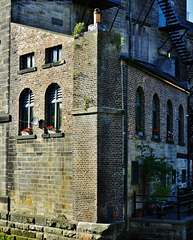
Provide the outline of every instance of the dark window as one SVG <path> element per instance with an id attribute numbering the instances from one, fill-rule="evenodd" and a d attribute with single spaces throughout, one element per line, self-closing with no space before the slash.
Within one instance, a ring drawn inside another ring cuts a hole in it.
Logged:
<path id="1" fill-rule="evenodd" d="M 138 184 L 139 183 L 138 176 L 138 161 L 132 161 L 131 164 L 131 184 Z"/>
<path id="2" fill-rule="evenodd" d="M 172 173 L 172 184 L 176 184 L 176 170 L 173 170 Z"/>
<path id="3" fill-rule="evenodd" d="M 152 124 L 153 132 L 152 134 L 154 138 L 159 138 L 160 136 L 160 126 L 159 122 L 160 124 L 159 117 L 159 100 L 157 95 L 154 95 L 152 105 Z"/>
<path id="4" fill-rule="evenodd" d="M 168 101 L 167 106 L 167 140 L 169 141 L 173 141 L 174 134 L 173 133 L 173 114 L 172 105 L 171 101 Z"/>
<path id="5" fill-rule="evenodd" d="M 53 126 L 57 132 L 61 130 L 61 123 L 62 115 L 61 117 L 62 103 L 62 93 L 61 89 L 58 84 L 53 84 L 49 89 L 47 95 L 47 111 L 46 109 L 47 117 L 47 122 L 48 126 Z"/>
<path id="6" fill-rule="evenodd" d="M 183 108 L 181 105 L 179 108 L 178 123 L 178 139 L 179 143 L 183 143 L 184 141 L 184 117 Z"/>
<path id="7" fill-rule="evenodd" d="M 143 94 L 142 89 L 138 89 L 136 93 L 136 132 L 139 136 L 141 134 L 139 133 L 144 133 L 144 127 L 143 127 L 144 125 L 143 120 L 144 122 L 143 115 L 144 115 L 143 112 L 144 107 L 143 105 L 144 103 L 143 98 Z"/>
<path id="8" fill-rule="evenodd" d="M 62 45 L 60 45 L 55 47 L 49 48 L 48 47 L 45 51 L 46 57 L 46 63 L 53 63 L 58 61 L 61 60 L 62 56 Z"/>
<path id="9" fill-rule="evenodd" d="M 27 89 L 23 91 L 20 97 L 20 124 L 19 130 L 20 128 L 20 133 L 25 129 L 31 127 L 33 127 L 31 123 L 31 120 L 33 117 L 34 99 L 34 95 L 30 89 Z"/>
<path id="10" fill-rule="evenodd" d="M 185 183 L 186 181 L 186 170 L 182 170 L 182 183 Z"/>
<path id="11" fill-rule="evenodd" d="M 29 53 L 31 54 L 28 54 L 20 56 L 20 70 L 33 68 L 34 66 L 34 53 Z"/>

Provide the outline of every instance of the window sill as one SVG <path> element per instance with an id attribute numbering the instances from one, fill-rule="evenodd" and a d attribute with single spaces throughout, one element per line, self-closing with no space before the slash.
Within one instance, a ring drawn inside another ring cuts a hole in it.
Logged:
<path id="1" fill-rule="evenodd" d="M 185 146 L 185 143 L 183 142 L 178 142 L 178 145 L 181 146 Z"/>
<path id="2" fill-rule="evenodd" d="M 161 142 L 161 139 L 160 138 L 156 138 L 152 137 L 151 140 L 151 141 L 160 142 Z"/>
<path id="3" fill-rule="evenodd" d="M 36 139 L 37 137 L 38 136 L 31 134 L 33 135 L 28 135 L 22 136 L 20 135 L 15 138 L 18 140 L 25 140 L 28 139 L 26 140 L 31 139 Z"/>
<path id="4" fill-rule="evenodd" d="M 19 70 L 18 73 L 17 71 L 18 75 L 22 75 L 23 74 L 37 71 L 37 67 L 34 67 L 32 68 Z"/>
<path id="5" fill-rule="evenodd" d="M 64 133 L 54 133 L 50 134 L 42 134 L 42 138 L 46 139 L 49 138 L 63 138 L 65 136 Z"/>
<path id="6" fill-rule="evenodd" d="M 136 138 L 146 140 L 146 136 L 144 134 L 143 136 L 136 134 Z"/>
<path id="7" fill-rule="evenodd" d="M 168 140 L 166 140 L 166 143 L 169 144 L 174 144 L 174 141 Z"/>
<path id="8" fill-rule="evenodd" d="M 42 65 L 42 68 L 45 69 L 58 66 L 62 65 L 66 63 L 65 60 L 61 60 L 53 63 L 49 63 Z"/>

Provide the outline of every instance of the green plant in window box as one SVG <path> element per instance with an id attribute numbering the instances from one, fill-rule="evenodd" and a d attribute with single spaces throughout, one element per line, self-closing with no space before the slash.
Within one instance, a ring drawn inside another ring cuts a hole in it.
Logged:
<path id="1" fill-rule="evenodd" d="M 173 133 L 169 131 L 168 132 L 168 139 L 169 141 L 173 141 L 174 133 Z"/>

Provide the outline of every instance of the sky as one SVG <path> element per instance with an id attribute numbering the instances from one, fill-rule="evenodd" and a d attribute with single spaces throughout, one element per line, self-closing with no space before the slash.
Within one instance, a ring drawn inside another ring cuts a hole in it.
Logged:
<path id="1" fill-rule="evenodd" d="M 191 13 L 189 15 L 189 21 L 192 22 L 193 22 L 193 0 L 187 0 L 187 12 Z"/>

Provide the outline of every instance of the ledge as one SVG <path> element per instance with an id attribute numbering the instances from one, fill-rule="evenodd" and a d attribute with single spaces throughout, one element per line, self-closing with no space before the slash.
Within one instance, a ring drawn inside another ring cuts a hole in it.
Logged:
<path id="1" fill-rule="evenodd" d="M 26 140 L 31 139 L 35 139 L 38 137 L 35 135 L 29 135 L 21 136 L 22 135 L 16 137 L 17 140 L 25 140 L 28 139 Z"/>
<path id="2" fill-rule="evenodd" d="M 49 63 L 42 65 L 42 68 L 45 69 L 58 66 L 62 65 L 66 63 L 65 60 L 61 60 L 53 63 Z"/>
<path id="3" fill-rule="evenodd" d="M 174 144 L 174 141 L 166 140 L 166 143 L 169 144 Z"/>
<path id="4" fill-rule="evenodd" d="M 7 115 L 0 115 L 0 123 L 12 122 L 11 121 L 11 115 L 5 114 Z"/>
<path id="5" fill-rule="evenodd" d="M 17 71 L 18 75 L 22 75 L 23 74 L 37 71 L 37 67 L 34 67 L 32 68 L 19 70 L 18 73 Z"/>
<path id="6" fill-rule="evenodd" d="M 103 107 L 91 107 L 86 109 L 73 109 L 71 112 L 71 114 L 75 116 L 78 115 L 95 114 L 101 113 L 102 114 L 107 114 L 122 115 L 124 114 L 124 110 L 122 109 L 113 108 Z"/>
<path id="7" fill-rule="evenodd" d="M 151 141 L 160 142 L 161 142 L 161 139 L 160 138 L 156 138 L 152 137 L 151 140 Z"/>
<path id="8" fill-rule="evenodd" d="M 178 142 L 178 145 L 181 146 L 185 146 L 185 143 L 183 142 Z"/>
<path id="9" fill-rule="evenodd" d="M 54 133 L 50 134 L 42 134 L 42 138 L 46 139 L 47 138 L 62 138 L 66 135 L 63 133 Z"/>

